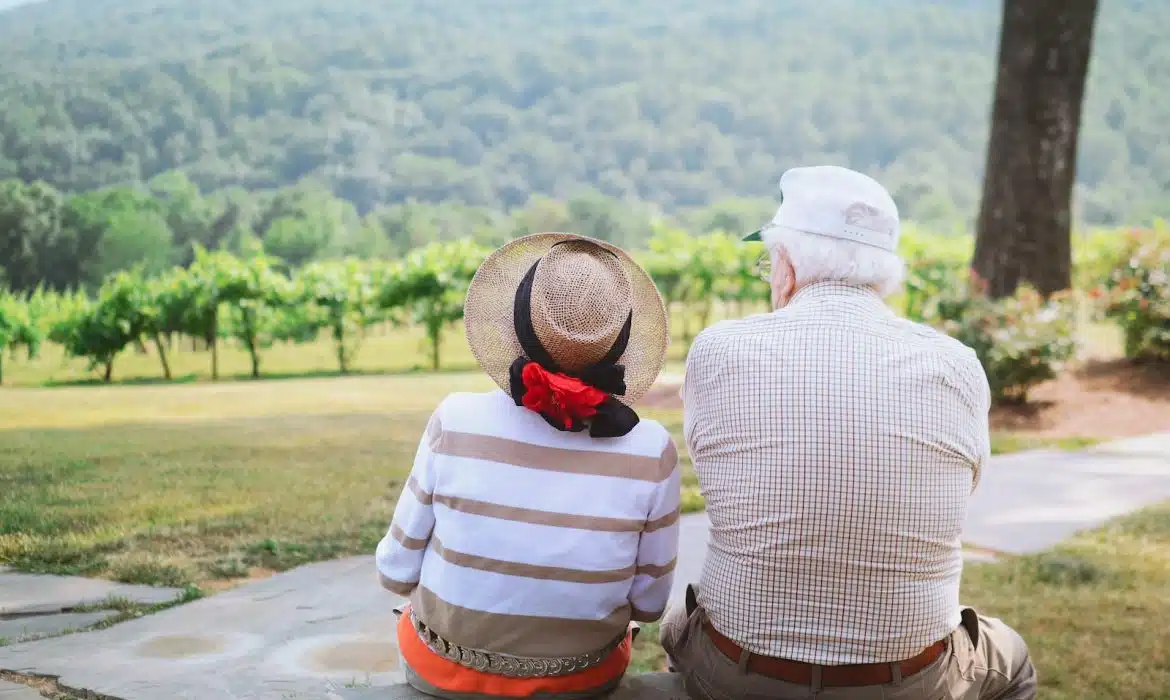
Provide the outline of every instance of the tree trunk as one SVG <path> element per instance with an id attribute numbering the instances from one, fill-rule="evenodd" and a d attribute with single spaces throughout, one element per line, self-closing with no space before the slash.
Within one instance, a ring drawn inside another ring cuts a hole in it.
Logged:
<path id="1" fill-rule="evenodd" d="M 218 359 L 218 317 L 217 315 L 212 319 L 211 330 L 209 337 L 205 339 L 211 352 L 211 372 L 213 381 L 217 381 L 219 376 Z"/>
<path id="2" fill-rule="evenodd" d="M 168 360 L 166 346 L 160 334 L 154 334 L 153 339 L 164 373 L 164 377 L 168 381 L 172 380 L 172 375 Z"/>
<path id="3" fill-rule="evenodd" d="M 994 297 L 1010 295 L 1025 281 L 1046 295 L 1071 286 L 1071 202 L 1083 97 L 1098 4 L 1097 0 L 1004 0 L 997 76 L 973 268 L 988 284 L 987 292 Z"/>
<path id="4" fill-rule="evenodd" d="M 346 351 L 346 341 L 344 327 L 337 324 L 334 328 L 334 336 L 339 367 L 339 373 L 343 375 L 348 374 L 348 359 Z"/>
<path id="5" fill-rule="evenodd" d="M 109 384 L 112 379 L 112 373 L 114 361 L 114 358 L 112 358 L 105 362 L 103 378 L 103 383 Z"/>
<path id="6" fill-rule="evenodd" d="M 258 336 L 256 312 L 254 310 L 245 308 L 243 316 L 244 320 L 244 330 L 247 335 L 245 344 L 249 353 L 251 364 L 251 375 L 252 379 L 260 379 L 260 359 L 258 351 Z"/>

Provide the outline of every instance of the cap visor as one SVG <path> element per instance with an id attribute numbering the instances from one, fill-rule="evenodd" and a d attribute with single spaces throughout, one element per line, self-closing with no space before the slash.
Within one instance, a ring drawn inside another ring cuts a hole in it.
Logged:
<path id="1" fill-rule="evenodd" d="M 762 241 L 761 233 L 762 229 L 754 232 L 741 239 L 746 242 L 753 242 Z"/>

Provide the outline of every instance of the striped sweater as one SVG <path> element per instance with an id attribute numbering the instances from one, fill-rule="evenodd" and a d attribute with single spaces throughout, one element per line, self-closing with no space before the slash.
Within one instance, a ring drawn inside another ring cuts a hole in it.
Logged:
<path id="1" fill-rule="evenodd" d="M 455 644 L 487 651 L 530 657 L 561 657 L 596 651 L 623 633 L 631 620 L 652 622 L 661 616 L 670 593 L 677 552 L 680 476 L 674 443 L 662 425 L 645 419 L 623 438 L 602 439 L 554 430 L 539 415 L 517 406 L 501 391 L 481 394 L 453 394 L 442 402 L 432 417 L 418 449 L 409 480 L 397 504 L 389 531 L 377 547 L 376 564 L 383 587 L 410 598 L 416 615 L 435 632 Z"/>

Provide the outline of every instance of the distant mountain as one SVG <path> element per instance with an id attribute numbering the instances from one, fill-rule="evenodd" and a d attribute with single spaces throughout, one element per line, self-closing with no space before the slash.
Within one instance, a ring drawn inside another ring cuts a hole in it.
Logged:
<path id="1" fill-rule="evenodd" d="M 587 189 L 676 211 L 733 195 L 772 196 L 779 174 L 791 165 L 824 162 L 848 164 L 885 179 L 911 217 L 929 221 L 968 220 L 976 207 L 985 146 L 1000 6 L 998 0 L 728 0 L 393 0 L 47 0 L 9 10 L 0 23 L 0 178 L 44 179 L 66 189 L 84 190 L 180 168 L 205 190 L 225 187 L 272 188 L 312 176 L 366 211 L 379 204 L 410 199 L 512 208 L 538 193 L 563 199 Z M 1080 154 L 1078 201 L 1081 217 L 1095 223 L 1133 222 L 1170 212 L 1170 92 L 1156 88 L 1170 73 L 1170 1 L 1112 0 L 1102 3 Z"/>
<path id="2" fill-rule="evenodd" d="M 40 0 L 0 0 L 0 12 L 22 5 L 42 1 Z"/>

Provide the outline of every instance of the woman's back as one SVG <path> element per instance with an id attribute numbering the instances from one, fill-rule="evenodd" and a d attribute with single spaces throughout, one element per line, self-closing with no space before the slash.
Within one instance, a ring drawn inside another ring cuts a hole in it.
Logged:
<path id="1" fill-rule="evenodd" d="M 433 529 L 428 543 L 417 537 L 417 547 L 401 563 L 408 566 L 422 556 L 418 585 L 411 593 L 412 608 L 429 629 L 445 640 L 463 647 L 519 656 L 572 656 L 596 651 L 621 638 L 631 619 L 658 619 L 669 594 L 674 561 L 679 489 L 675 449 L 668 433 L 654 421 L 643 421 L 625 437 L 600 440 L 581 433 L 556 431 L 537 415 L 518 406 L 498 391 L 481 394 L 456 394 L 446 398 L 434 415 L 418 459 L 427 463 L 408 487 L 421 507 L 413 520 L 397 524 L 403 531 L 426 525 L 425 504 L 429 500 Z M 379 571 L 387 580 L 410 579 L 410 572 L 393 556 L 392 533 L 379 549 Z M 403 580 L 402 591 L 414 582 Z"/>
<path id="2" fill-rule="evenodd" d="M 669 336 L 666 308 L 649 275 L 624 251 L 606 243 L 569 234 L 547 233 L 516 239 L 487 256 L 470 285 L 464 307 L 465 333 L 474 357 L 501 391 L 448 396 L 431 417 L 386 537 L 377 545 L 377 568 L 383 586 L 412 600 L 397 630 L 408 682 L 428 694 L 449 698 L 518 697 L 579 698 L 604 694 L 616 686 L 628 666 L 634 634 L 631 621 L 656 621 L 663 613 L 670 592 L 677 551 L 680 489 L 677 453 L 668 433 L 657 422 L 641 420 L 632 406 L 649 390 L 665 359 Z"/>

